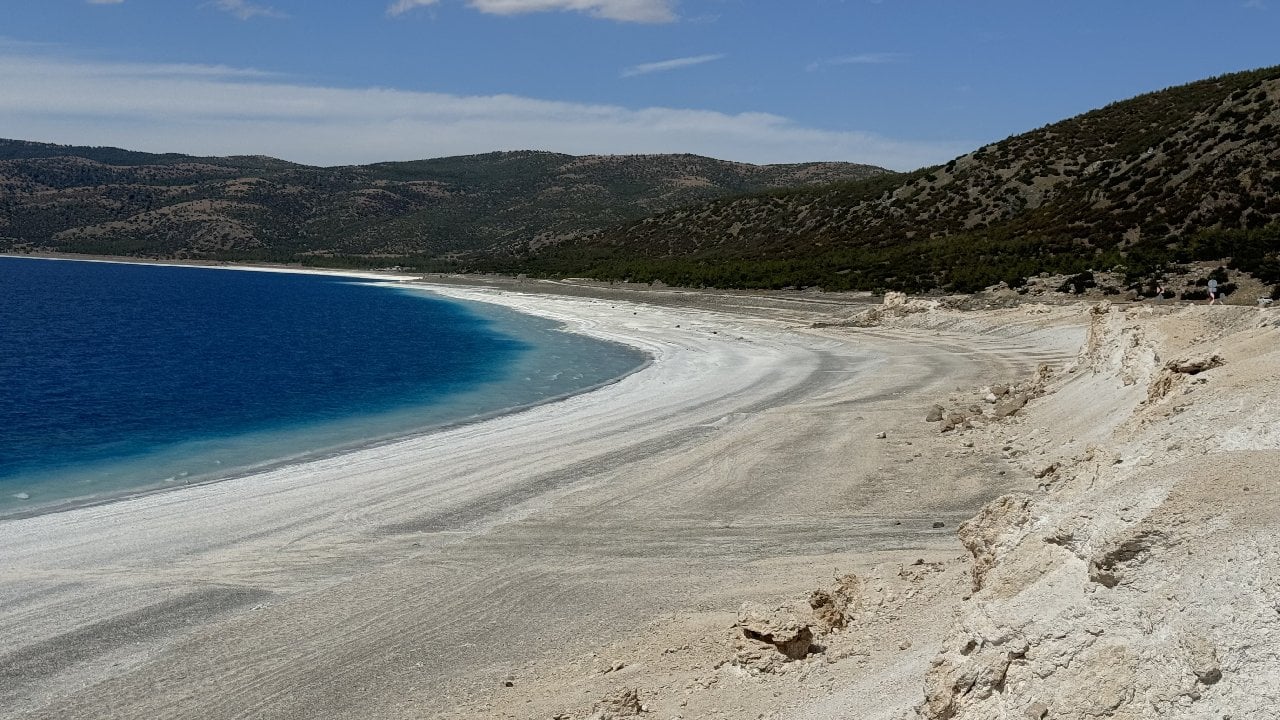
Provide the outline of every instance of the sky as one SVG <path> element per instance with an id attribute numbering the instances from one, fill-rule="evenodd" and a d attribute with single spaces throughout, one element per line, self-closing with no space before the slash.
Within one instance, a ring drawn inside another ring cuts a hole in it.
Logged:
<path id="1" fill-rule="evenodd" d="M 339 165 L 524 149 L 590 154 L 686 152 L 751 163 L 847 160 L 906 170 L 941 163 L 985 144 L 1136 95 L 1228 72 L 1280 64 L 1280 0 L 665 0 L 0 0 L 0 138 L 207 155 L 267 155 L 314 165 Z"/>

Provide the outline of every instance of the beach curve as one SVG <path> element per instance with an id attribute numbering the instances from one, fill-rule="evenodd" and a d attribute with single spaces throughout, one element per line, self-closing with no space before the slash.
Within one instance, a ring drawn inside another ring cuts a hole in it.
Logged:
<path id="1" fill-rule="evenodd" d="M 224 482 L 0 524 L 6 571 L 0 594 L 8 611 L 0 618 L 1 717 L 192 717 L 252 715 L 256 717 L 395 717 L 439 713 L 493 685 L 496 677 L 546 657 L 578 653 L 664 612 L 674 612 L 751 581 L 742 569 L 767 557 L 800 557 L 847 548 L 850 537 L 864 537 L 864 550 L 903 545 L 883 520 L 890 515 L 908 520 L 917 546 L 935 542 L 915 525 L 925 515 L 964 516 L 990 489 L 967 487 L 960 471 L 945 503 L 932 505 L 884 489 L 836 489 L 852 477 L 874 478 L 880 458 L 866 439 L 916 398 L 999 367 L 1015 373 L 1035 363 L 1023 349 L 946 348 L 943 341 L 879 331 L 851 339 L 799 329 L 790 321 L 705 310 L 518 292 L 438 287 L 439 294 L 502 304 L 567 322 L 573 330 L 640 347 L 655 358 L 649 366 L 606 387 L 506 416 Z"/>

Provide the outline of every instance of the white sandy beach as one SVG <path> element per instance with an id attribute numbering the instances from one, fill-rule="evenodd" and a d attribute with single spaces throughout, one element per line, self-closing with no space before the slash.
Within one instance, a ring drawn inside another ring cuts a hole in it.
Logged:
<path id="1" fill-rule="evenodd" d="M 450 286 L 434 288 L 443 295 L 495 303 L 561 320 L 574 330 L 640 347 L 655 359 L 647 368 L 604 388 L 507 416 L 247 477 L 0 524 L 0 718 L 364 718 L 550 715 L 552 705 L 589 707 L 599 688 L 589 683 L 552 683 L 618 653 L 654 626 L 658 643 L 724 623 L 744 600 L 775 601 L 827 581 L 836 568 L 853 569 L 908 556 L 948 562 L 956 579 L 967 570 L 953 528 L 1011 483 L 987 457 L 969 450 L 930 457 L 938 428 L 920 421 L 930 402 L 961 387 L 1029 376 L 1039 363 L 1067 361 L 1082 338 L 1079 323 L 1045 323 L 996 336 L 931 330 L 809 329 L 796 321 L 817 315 L 783 303 L 700 308 Z M 923 643 L 901 659 L 904 678 L 883 690 L 918 700 L 920 676 L 936 648 Z M 949 616 L 924 623 L 940 635 Z M 533 693 L 541 673 L 553 691 Z"/>

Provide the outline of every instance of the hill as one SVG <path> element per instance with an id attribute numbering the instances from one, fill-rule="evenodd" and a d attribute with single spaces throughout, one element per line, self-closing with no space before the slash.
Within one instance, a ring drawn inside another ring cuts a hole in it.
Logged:
<path id="1" fill-rule="evenodd" d="M 574 156 L 542 152 L 509 152 L 429 160 L 327 168 L 304 166 L 264 157 L 211 158 L 0 140 L 0 251 L 51 251 L 160 258 L 193 258 L 379 264 L 507 245 L 521 250 L 725 195 L 867 177 L 886 172 L 876 167 L 844 163 L 755 166 L 690 155 Z"/>
<path id="2" fill-rule="evenodd" d="M 1172 263 L 1231 258 L 1234 266 L 1280 284 L 1280 67 L 1218 77 L 1133 98 L 978 149 L 943 166 L 826 187 L 783 190 L 712 201 L 702 207 L 673 210 L 530 255 L 494 260 L 534 272 L 726 287 L 822 286 L 831 289 L 947 289 L 966 292 L 1001 281 L 1017 286 L 1029 275 L 1123 268 L 1133 280 L 1158 274 Z"/>

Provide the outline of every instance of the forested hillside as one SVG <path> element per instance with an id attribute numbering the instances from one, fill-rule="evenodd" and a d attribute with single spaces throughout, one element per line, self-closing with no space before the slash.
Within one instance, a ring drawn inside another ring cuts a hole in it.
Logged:
<path id="1" fill-rule="evenodd" d="M 1002 280 L 1017 286 L 1027 275 L 1121 268 L 1136 277 L 1172 262 L 1226 258 L 1272 283 L 1280 282 L 1280 67 L 1215 78 L 1134 98 L 978 149 L 946 164 L 904 175 L 884 175 L 862 182 L 768 192 L 713 201 L 698 208 L 680 208 L 530 255 L 495 260 L 535 272 L 727 287 L 823 286 L 832 289 L 877 288 L 973 290 Z"/>

